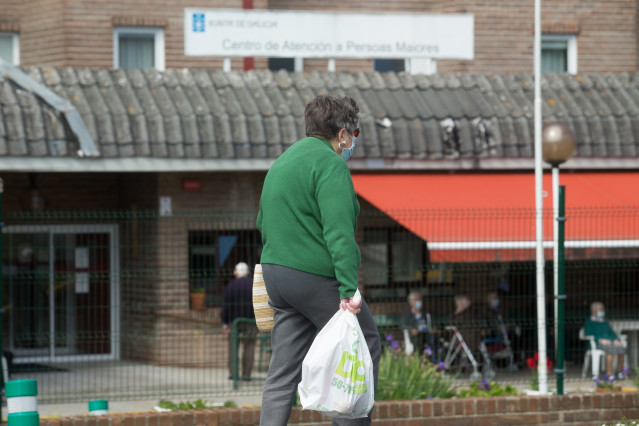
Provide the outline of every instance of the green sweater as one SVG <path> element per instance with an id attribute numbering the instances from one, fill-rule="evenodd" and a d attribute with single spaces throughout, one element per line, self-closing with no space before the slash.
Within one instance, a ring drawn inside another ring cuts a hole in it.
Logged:
<path id="1" fill-rule="evenodd" d="M 591 318 L 587 318 L 584 329 L 584 334 L 588 336 L 593 336 L 598 345 L 600 339 L 608 339 L 612 341 L 619 339 L 617 335 L 607 321 L 598 321 Z"/>
<path id="2" fill-rule="evenodd" d="M 257 224 L 262 236 L 263 249 L 260 263 L 276 264 L 319 275 L 336 278 L 340 284 L 340 298 L 352 297 L 357 288 L 360 253 L 355 238 L 359 206 L 349 170 L 345 162 L 327 140 L 307 136 L 295 143 L 275 161 L 266 176 L 261 196 Z"/>

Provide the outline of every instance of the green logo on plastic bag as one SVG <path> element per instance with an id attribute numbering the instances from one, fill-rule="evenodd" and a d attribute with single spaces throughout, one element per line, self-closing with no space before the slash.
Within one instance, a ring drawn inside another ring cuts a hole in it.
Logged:
<path id="1" fill-rule="evenodd" d="M 364 368 L 364 364 L 363 360 L 357 360 L 357 353 L 353 354 L 349 353 L 349 352 L 345 350 L 335 371 L 335 374 L 344 378 L 349 379 L 353 382 L 358 381 L 365 381 L 365 374 L 359 374 L 357 370 L 360 366 Z M 347 361 L 352 361 L 352 366 L 350 371 L 345 371 L 344 367 L 345 367 Z"/>

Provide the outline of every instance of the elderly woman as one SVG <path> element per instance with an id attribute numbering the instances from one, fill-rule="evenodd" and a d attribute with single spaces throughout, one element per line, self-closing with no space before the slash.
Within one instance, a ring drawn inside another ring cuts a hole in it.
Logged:
<path id="1" fill-rule="evenodd" d="M 603 303 L 598 301 L 591 304 L 591 317 L 586 320 L 584 330 L 584 334 L 588 336 L 593 336 L 597 344 L 598 349 L 603 350 L 606 355 L 606 375 L 611 376 L 613 367 L 613 358 L 616 354 L 618 358 L 617 367 L 618 371 L 616 375 L 618 379 L 625 379 L 625 375 L 623 371 L 624 363 L 625 349 L 617 334 L 605 319 L 605 308 Z"/>
<path id="2" fill-rule="evenodd" d="M 306 138 L 299 140 L 275 161 L 265 178 L 257 221 L 262 236 L 263 248 L 261 259 L 265 284 L 274 313 L 274 326 L 272 330 L 272 355 L 263 395 L 260 424 L 272 426 L 287 424 L 301 374 L 302 362 L 316 334 L 340 308 L 356 313 L 374 364 L 375 389 L 381 350 L 378 332 L 366 302 L 353 302 L 353 296 L 357 288 L 360 252 L 355 239 L 356 224 L 359 206 L 349 170 L 346 164 L 356 146 L 358 115 L 359 110 L 354 99 L 322 95 L 312 100 L 305 109 Z M 351 420 L 335 419 L 333 425 L 371 425 L 370 412 L 367 418 Z"/>

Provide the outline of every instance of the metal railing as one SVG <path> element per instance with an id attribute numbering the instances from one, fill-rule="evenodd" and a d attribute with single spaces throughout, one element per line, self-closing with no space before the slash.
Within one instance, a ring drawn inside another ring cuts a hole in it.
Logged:
<path id="1" fill-rule="evenodd" d="M 94 396 L 114 399 L 183 398 L 202 399 L 261 393 L 268 363 L 268 336 L 257 335 L 252 380 L 240 380 L 236 356 L 229 372 L 228 338 L 222 331 L 220 318 L 223 293 L 237 262 L 258 263 L 261 251 L 260 235 L 255 225 L 256 211 L 184 211 L 163 217 L 154 211 L 3 211 L 5 226 L 2 236 L 2 299 L 6 309 L 2 323 L 3 350 L 14 355 L 9 378 L 36 378 L 39 383 L 41 404 L 85 400 Z M 432 334 L 422 349 L 441 357 L 451 339 L 445 328 L 451 324 L 456 296 L 467 295 L 473 314 L 463 318 L 458 329 L 481 338 L 498 338 L 503 333 L 486 296 L 497 297 L 514 364 L 495 358 L 492 364 L 499 380 L 526 382 L 531 378 L 525 361 L 536 353 L 534 234 L 534 211 L 526 211 L 401 211 L 384 213 L 368 208 L 361 212 L 356 236 L 362 253 L 361 289 L 385 339 L 387 334 L 403 344 L 402 316 L 408 308 L 407 295 L 415 291 L 423 295 L 424 309 L 432 316 Z M 566 357 L 567 381 L 579 379 L 587 344 L 578 337 L 594 300 L 605 303 L 608 321 L 628 336 L 628 365 L 638 366 L 639 303 L 639 206 L 614 209 L 567 209 L 565 291 Z M 549 353 L 554 361 L 552 254 L 548 244 L 546 272 Z M 503 340 L 486 343 L 489 354 L 505 350 Z"/>

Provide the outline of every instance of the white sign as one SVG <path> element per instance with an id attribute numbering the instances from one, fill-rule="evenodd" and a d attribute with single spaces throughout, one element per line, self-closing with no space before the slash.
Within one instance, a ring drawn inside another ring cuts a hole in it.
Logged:
<path id="1" fill-rule="evenodd" d="M 163 196 L 159 198 L 159 212 L 160 216 L 171 216 L 172 214 L 172 198 L 168 196 Z"/>
<path id="2" fill-rule="evenodd" d="M 417 14 L 333 13 L 298 11 L 193 9 L 185 8 L 185 54 L 192 56 L 230 56 L 354 58 L 410 58 L 425 57 L 439 59 L 474 59 L 474 17 L 470 14 Z"/>
<path id="3" fill-rule="evenodd" d="M 75 268 L 80 269 L 85 269 L 89 267 L 89 247 L 75 247 Z"/>
<path id="4" fill-rule="evenodd" d="M 75 275 L 75 290 L 76 294 L 89 294 L 89 274 L 86 272 L 77 272 Z"/>

